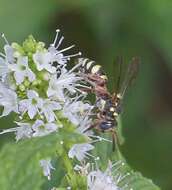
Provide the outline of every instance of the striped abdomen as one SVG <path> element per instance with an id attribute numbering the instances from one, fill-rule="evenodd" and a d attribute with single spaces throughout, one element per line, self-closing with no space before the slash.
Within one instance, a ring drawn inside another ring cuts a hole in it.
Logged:
<path id="1" fill-rule="evenodd" d="M 102 69 L 101 65 L 99 65 L 94 61 L 87 58 L 79 58 L 78 60 L 81 65 L 80 67 L 80 71 L 86 74 L 90 74 L 99 76 L 102 79 L 107 80 L 107 76 L 106 75 Z"/>

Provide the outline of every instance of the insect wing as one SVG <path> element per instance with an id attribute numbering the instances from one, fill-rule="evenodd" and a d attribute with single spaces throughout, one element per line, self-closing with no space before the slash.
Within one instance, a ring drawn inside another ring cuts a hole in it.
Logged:
<path id="1" fill-rule="evenodd" d="M 120 92 L 121 100 L 125 94 L 126 91 L 131 84 L 132 86 L 132 84 L 136 78 L 137 74 L 139 69 L 140 59 L 139 57 L 133 57 L 130 64 L 129 64 L 127 72 L 123 83 Z"/>
<path id="2" fill-rule="evenodd" d="M 114 63 L 114 72 L 115 74 L 114 81 L 116 81 L 115 84 L 115 94 L 118 94 L 119 93 L 122 79 L 122 73 L 124 60 L 122 56 L 118 56 L 116 59 L 116 61 Z"/>

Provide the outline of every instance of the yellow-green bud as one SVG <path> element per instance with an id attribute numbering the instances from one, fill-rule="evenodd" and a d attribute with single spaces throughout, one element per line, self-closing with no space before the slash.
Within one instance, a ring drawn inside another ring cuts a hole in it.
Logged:
<path id="1" fill-rule="evenodd" d="M 27 79 L 26 81 L 25 79 L 24 84 L 25 87 L 29 87 L 30 85 L 30 83 Z"/>
<path id="2" fill-rule="evenodd" d="M 21 91 L 25 91 L 25 87 L 22 83 L 20 86 L 19 84 L 19 90 Z"/>
<path id="3" fill-rule="evenodd" d="M 28 52 L 34 53 L 36 50 L 36 46 L 37 42 L 36 41 L 31 34 L 23 43 L 23 48 L 25 52 L 30 53 Z"/>
<path id="4" fill-rule="evenodd" d="M 34 86 L 38 85 L 38 80 L 36 80 L 32 82 L 33 87 Z"/>
<path id="5" fill-rule="evenodd" d="M 40 51 L 43 51 L 45 46 L 45 43 L 41 42 L 38 42 L 36 46 L 36 49 Z"/>

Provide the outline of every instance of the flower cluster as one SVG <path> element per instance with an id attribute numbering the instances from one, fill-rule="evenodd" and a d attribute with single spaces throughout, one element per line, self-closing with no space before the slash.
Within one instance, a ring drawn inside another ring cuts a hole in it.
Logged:
<path id="1" fill-rule="evenodd" d="M 46 49 L 44 42 L 37 42 L 31 35 L 26 39 L 22 45 L 15 43 L 9 44 L 4 35 L 2 35 L 5 40 L 4 53 L 0 53 L 0 104 L 3 108 L 1 117 L 9 115 L 13 111 L 16 117 L 15 122 L 17 126 L 13 128 L 3 130 L 0 134 L 11 132 L 15 133 L 17 141 L 25 138 L 29 138 L 43 136 L 56 132 L 64 127 L 61 118 L 67 119 L 72 125 L 76 127 L 76 131 L 89 139 L 88 142 L 77 144 L 73 144 L 67 154 L 70 160 L 75 158 L 81 163 L 87 158 L 92 157 L 96 160 L 99 159 L 88 152 L 94 149 L 93 143 L 98 141 L 107 140 L 99 136 L 95 136 L 91 130 L 86 131 L 92 123 L 92 119 L 90 115 L 94 106 L 85 101 L 86 94 L 79 89 L 84 86 L 83 78 L 74 71 L 80 65 L 75 65 L 72 69 L 68 69 L 67 65 L 71 58 L 80 55 L 80 52 L 72 55 L 64 55 L 64 52 L 74 47 L 74 45 L 63 49 L 59 49 L 64 37 L 59 38 L 59 29 L 57 31 L 54 42 Z M 104 173 L 97 169 L 96 171 L 87 172 L 88 190 L 102 189 L 105 185 L 107 190 L 120 190 L 113 182 L 113 178 L 106 172 Z M 52 165 L 50 159 L 43 159 L 39 161 L 45 175 L 50 179 L 51 175 L 51 170 L 55 169 Z M 75 169 L 83 174 L 84 169 L 78 165 Z"/>
<path id="2" fill-rule="evenodd" d="M 6 44 L 4 47 L 4 53 L 0 53 L 0 79 L 1 77 L 0 86 L 0 105 L 4 108 L 1 117 L 6 116 L 12 112 L 15 112 L 17 116 L 16 123 L 18 127 L 5 130 L 1 133 L 12 132 L 16 131 L 16 138 L 17 140 L 28 137 L 42 136 L 58 130 L 61 126 L 58 121 L 58 114 L 61 114 L 75 124 L 79 122 L 77 115 L 78 112 L 84 111 L 90 109 L 90 105 L 82 103 L 77 99 L 72 100 L 72 96 L 78 97 L 79 89 L 77 88 L 77 84 L 81 79 L 73 71 L 67 70 L 66 66 L 71 57 L 80 55 L 80 53 L 73 55 L 65 55 L 63 54 L 66 50 L 71 49 L 73 45 L 60 51 L 59 48 L 64 38 L 62 36 L 57 44 L 59 30 L 58 30 L 54 41 L 47 50 L 43 42 L 36 42 L 32 36 L 29 36 L 21 46 L 16 43 L 9 44 L 4 35 L 2 36 L 5 38 Z M 75 106 L 74 117 L 69 107 Z M 80 111 L 79 104 L 83 104 Z"/>
<path id="3" fill-rule="evenodd" d="M 73 124 L 78 127 L 78 131 L 82 133 L 85 127 L 89 125 L 90 120 L 88 114 L 93 107 L 88 103 L 84 103 L 81 99 L 83 99 L 85 95 L 79 90 L 78 86 L 82 78 L 76 75 L 74 71 L 77 66 L 76 66 L 70 70 L 66 68 L 70 58 L 80 55 L 80 52 L 73 55 L 64 55 L 65 51 L 71 49 L 75 45 L 60 50 L 60 46 L 64 38 L 63 36 L 58 40 L 59 30 L 57 30 L 56 36 L 54 42 L 46 50 L 44 42 L 36 42 L 34 38 L 30 35 L 25 41 L 22 46 L 16 43 L 9 44 L 4 35 L 3 36 L 6 42 L 4 49 L 4 53 L 0 53 L 0 101 L 0 105 L 4 108 L 1 117 L 6 116 L 12 112 L 16 112 L 16 121 L 17 127 L 5 130 L 0 133 L 15 132 L 17 141 L 24 138 L 29 138 L 39 136 L 43 136 L 56 131 L 63 126 L 59 119 L 61 116 L 68 119 Z M 75 155 L 71 153 L 70 156 Z"/>
<path id="4" fill-rule="evenodd" d="M 103 140 L 98 137 L 92 135 L 92 131 L 84 132 L 91 124 L 92 120 L 89 116 L 93 107 L 90 103 L 84 101 L 86 94 L 82 92 L 79 88 L 83 85 L 81 76 L 78 76 L 75 70 L 80 65 L 75 65 L 72 69 L 68 69 L 67 65 L 71 58 L 80 55 L 80 52 L 72 55 L 64 55 L 64 52 L 74 47 L 74 45 L 63 49 L 59 49 L 64 37 L 59 38 L 59 30 L 57 30 L 54 42 L 46 49 L 44 42 L 37 42 L 31 35 L 20 45 L 16 43 L 9 44 L 3 33 L 2 37 L 5 39 L 4 53 L 0 53 L 0 105 L 4 108 L 1 117 L 9 115 L 13 111 L 16 116 L 16 127 L 8 129 L 2 131 L 1 134 L 9 132 L 15 132 L 17 141 L 21 139 L 47 135 L 53 132 L 57 132 L 59 128 L 64 127 L 62 122 L 59 121 L 61 117 L 68 119 L 76 128 L 79 133 L 88 137 L 93 137 L 95 141 Z M 87 152 L 93 149 L 95 147 L 88 143 L 84 143 L 80 144 L 74 144 L 68 154 L 70 158 L 76 157 L 80 162 L 89 155 Z"/>
<path id="5" fill-rule="evenodd" d="M 87 189 L 90 190 L 122 190 L 129 189 L 131 190 L 128 185 L 129 184 L 122 185 L 122 189 L 120 183 L 125 180 L 126 177 L 130 175 L 130 173 L 126 173 L 125 175 L 122 175 L 119 170 L 125 165 L 125 163 L 119 160 L 113 164 L 109 160 L 109 163 L 107 168 L 105 171 L 101 171 L 98 166 L 98 165 L 97 161 L 95 164 L 91 163 L 87 163 L 86 165 L 79 166 L 81 165 L 76 165 L 74 169 L 78 172 L 83 176 L 86 176 L 87 180 Z"/>

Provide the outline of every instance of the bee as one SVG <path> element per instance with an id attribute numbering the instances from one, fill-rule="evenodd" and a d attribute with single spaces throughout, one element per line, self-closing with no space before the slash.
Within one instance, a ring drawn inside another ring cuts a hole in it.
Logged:
<path id="1" fill-rule="evenodd" d="M 122 57 L 118 58 L 119 72 L 116 87 L 116 91 L 112 94 L 108 91 L 107 86 L 107 78 L 105 74 L 102 70 L 102 67 L 98 66 L 95 62 L 85 58 L 81 58 L 82 64 L 80 70 L 82 72 L 87 76 L 87 80 L 91 83 L 93 87 L 92 92 L 95 94 L 96 98 L 96 106 L 95 106 L 97 109 L 96 113 L 96 117 L 93 125 L 86 129 L 88 130 L 92 129 L 94 128 L 101 132 L 110 132 L 112 133 L 113 145 L 113 151 L 115 146 L 117 137 L 116 132 L 116 128 L 118 124 L 117 121 L 118 116 L 121 114 L 122 110 L 122 101 L 124 96 L 127 89 L 136 77 L 136 75 L 138 71 L 139 61 L 140 63 L 139 58 L 135 57 L 132 60 L 128 67 L 128 69 L 125 78 L 121 85 L 121 81 L 122 69 L 123 61 Z M 120 85 L 123 86 L 120 89 Z"/>

